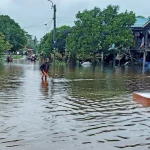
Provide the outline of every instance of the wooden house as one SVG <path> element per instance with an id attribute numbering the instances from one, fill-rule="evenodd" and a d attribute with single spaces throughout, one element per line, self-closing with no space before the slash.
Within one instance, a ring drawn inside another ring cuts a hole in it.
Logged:
<path id="1" fill-rule="evenodd" d="M 134 35 L 134 45 L 133 49 L 139 50 L 143 48 L 149 48 L 150 46 L 150 19 L 148 18 L 136 18 L 136 21 L 134 25 L 132 26 L 131 27 L 132 30 Z"/>
<path id="2" fill-rule="evenodd" d="M 130 48 L 132 55 L 134 55 L 135 57 L 135 53 L 137 57 L 138 56 L 139 59 L 142 59 L 142 63 L 143 62 L 147 61 L 150 62 L 150 19 L 148 18 L 136 18 L 136 21 L 134 25 L 132 26 L 131 27 L 132 30 L 134 35 L 134 46 Z M 145 65 L 145 63 L 142 64 Z"/>

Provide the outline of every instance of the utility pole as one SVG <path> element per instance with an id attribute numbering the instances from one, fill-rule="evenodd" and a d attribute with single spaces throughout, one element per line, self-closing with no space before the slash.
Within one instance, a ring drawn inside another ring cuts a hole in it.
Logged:
<path id="1" fill-rule="evenodd" d="M 54 11 L 53 21 L 54 23 L 53 36 L 53 46 L 54 60 L 54 66 L 55 64 L 55 60 L 56 46 L 56 4 L 53 4 L 52 0 L 47 0 L 50 1 L 52 3 L 52 7 Z"/>
<path id="2" fill-rule="evenodd" d="M 54 52 L 54 66 L 55 64 L 55 59 L 56 55 L 55 57 L 56 49 L 56 7 L 55 3 L 53 7 L 54 9 L 54 19 L 53 17 L 54 21 L 54 33 L 53 38 Z"/>

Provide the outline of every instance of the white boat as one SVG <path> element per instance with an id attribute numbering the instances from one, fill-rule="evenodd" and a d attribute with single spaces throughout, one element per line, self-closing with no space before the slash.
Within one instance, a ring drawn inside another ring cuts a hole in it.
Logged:
<path id="1" fill-rule="evenodd" d="M 87 67 L 92 65 L 92 63 L 88 62 L 84 62 L 80 65 Z"/>

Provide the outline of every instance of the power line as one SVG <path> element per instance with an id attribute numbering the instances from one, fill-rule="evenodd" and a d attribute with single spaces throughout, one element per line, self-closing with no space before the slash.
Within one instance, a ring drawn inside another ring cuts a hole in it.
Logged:
<path id="1" fill-rule="evenodd" d="M 75 19 L 73 18 L 66 18 L 60 17 L 62 18 L 57 17 L 57 20 L 66 20 L 75 21 Z"/>
<path id="2" fill-rule="evenodd" d="M 24 29 L 31 28 L 38 27 L 42 26 L 47 25 L 53 21 L 51 19 L 51 21 L 47 23 L 43 23 L 47 21 L 42 21 L 40 22 L 29 26 L 23 27 Z M 60 19 L 56 22 L 59 24 L 62 24 L 65 23 L 63 24 L 67 23 L 65 24 L 70 23 L 74 23 L 74 20 L 70 19 L 62 19 L 58 17 L 56 17 Z M 64 18 L 65 18 L 65 17 L 61 17 Z M 66 17 L 66 18 L 67 18 L 68 17 Z M 42 24 L 41 25 L 41 23 L 42 23 Z"/>
<path id="3" fill-rule="evenodd" d="M 28 26 L 22 28 L 29 28 L 34 27 L 43 26 L 49 24 L 51 21 L 47 23 L 43 23 L 47 21 L 41 21 L 43 22 L 39 22 L 39 23 Z M 42 23 L 42 24 L 41 25 L 41 23 Z"/>
<path id="4" fill-rule="evenodd" d="M 50 21 L 49 26 L 47 26 L 48 24 L 46 24 L 46 27 L 47 27 L 45 31 L 45 34 L 51 29 L 52 23 L 53 20 Z"/>
<path id="5" fill-rule="evenodd" d="M 38 25 L 32 26 L 24 27 L 24 29 L 29 28 L 35 27 L 44 26 L 46 24 L 41 24 L 43 25 Z"/>

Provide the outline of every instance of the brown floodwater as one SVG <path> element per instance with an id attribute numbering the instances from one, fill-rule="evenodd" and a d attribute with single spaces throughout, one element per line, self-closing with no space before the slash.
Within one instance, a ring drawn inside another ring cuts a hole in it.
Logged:
<path id="1" fill-rule="evenodd" d="M 11 64 L 0 65 L 0 150 L 81 150 L 100 150 L 116 150 L 120 149 L 127 150 L 145 150 L 150 149 L 150 105 L 141 102 L 133 101 L 132 95 L 133 91 L 137 91 L 150 90 L 150 71 L 148 67 L 143 75 L 142 71 L 140 67 L 118 67 L 114 68 L 98 66 L 96 68 L 88 67 L 81 67 L 71 68 L 65 65 L 60 64 L 55 67 L 55 69 L 51 68 L 51 78 L 46 82 L 41 82 L 41 73 L 39 70 L 39 64 L 23 60 L 19 60 Z"/>

